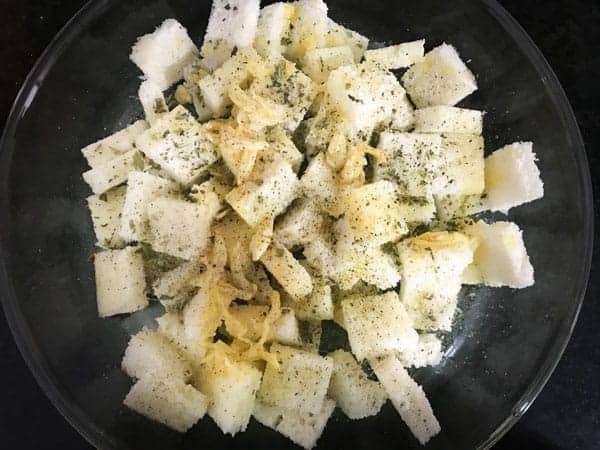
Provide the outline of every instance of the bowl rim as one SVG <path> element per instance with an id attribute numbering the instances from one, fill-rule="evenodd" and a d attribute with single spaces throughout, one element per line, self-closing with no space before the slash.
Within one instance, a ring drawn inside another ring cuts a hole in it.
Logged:
<path id="1" fill-rule="evenodd" d="M 499 424 L 486 440 L 478 446 L 482 449 L 488 449 L 501 439 L 527 410 L 545 386 L 561 358 L 573 332 L 586 292 L 592 263 L 594 220 L 592 185 L 585 147 L 573 110 L 557 77 L 545 57 L 528 34 L 510 13 L 497 0 L 473 0 L 481 2 L 488 11 L 499 23 L 533 64 L 539 75 L 544 78 L 546 87 L 566 126 L 565 131 L 572 137 L 576 165 L 579 172 L 584 205 L 583 230 L 585 249 L 582 258 L 583 265 L 575 282 L 576 291 L 575 304 L 568 321 L 568 328 L 562 339 L 554 341 L 547 352 L 546 357 L 537 374 L 514 406 L 512 414 Z M 11 333 L 24 360 L 45 394 L 65 419 L 95 448 L 120 448 L 120 443 L 106 433 L 90 419 L 86 412 L 69 399 L 69 395 L 50 369 L 45 356 L 38 350 L 30 328 L 19 307 L 13 287 L 9 280 L 4 254 L 2 239 L 0 234 L 0 299 Z M 71 17 L 50 42 L 29 72 L 17 95 L 7 119 L 0 141 L 0 183 L 7 183 L 7 177 L 3 176 L 9 165 L 4 150 L 13 140 L 17 125 L 31 103 L 48 71 L 72 40 L 109 6 L 115 0 L 90 0 Z M 0 210 L 5 210 L 8 199 L 0 198 Z"/>

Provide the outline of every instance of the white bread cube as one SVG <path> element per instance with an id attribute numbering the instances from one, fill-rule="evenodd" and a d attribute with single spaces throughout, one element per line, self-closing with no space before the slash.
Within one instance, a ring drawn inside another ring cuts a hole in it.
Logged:
<path id="1" fill-rule="evenodd" d="M 304 118 L 316 95 L 312 80 L 288 61 L 281 59 L 273 66 L 273 71 L 255 79 L 249 88 L 247 94 L 249 98 L 243 95 L 236 99 L 234 113 L 237 121 L 241 123 L 247 123 L 253 128 L 262 128 L 270 126 L 279 125 L 290 132 L 294 132 Z M 256 100 L 252 99 L 256 97 L 263 106 L 259 106 L 257 111 Z M 266 65 L 262 60 L 259 64 Z"/>
<path id="2" fill-rule="evenodd" d="M 173 198 L 155 198 L 147 204 L 146 209 L 148 220 L 148 241 L 154 250 L 187 260 L 191 260 L 203 254 L 209 243 L 211 223 L 217 212 L 213 205 L 193 203 Z"/>
<path id="3" fill-rule="evenodd" d="M 425 333 L 419 335 L 419 340 L 416 348 L 412 350 L 398 353 L 397 355 L 404 367 L 412 367 L 419 368 L 429 366 L 436 366 L 441 362 L 442 356 L 442 341 L 434 334 Z"/>
<path id="4" fill-rule="evenodd" d="M 290 27 L 292 18 L 295 13 L 295 5 L 290 3 L 279 2 L 263 7 L 260 11 L 254 43 L 254 47 L 261 56 L 265 58 L 277 58 L 283 54 L 289 40 Z"/>
<path id="5" fill-rule="evenodd" d="M 346 298 L 341 301 L 345 325 L 352 351 L 359 361 L 395 352 L 408 350 L 416 347 L 418 340 L 418 335 L 412 326 L 412 321 L 394 290 L 381 295 L 365 296 L 359 295 Z"/>
<path id="6" fill-rule="evenodd" d="M 254 181 L 248 181 L 237 187 L 227 194 L 226 199 L 231 206 L 250 226 L 254 227 L 267 218 L 274 218 L 285 210 L 288 206 L 297 196 L 299 182 L 289 163 L 281 160 L 277 160 L 266 165 L 263 171 L 263 179 L 261 184 Z"/>
<path id="7" fill-rule="evenodd" d="M 138 151 L 134 149 L 114 158 L 97 165 L 92 169 L 83 173 L 82 176 L 84 180 L 90 187 L 94 194 L 101 194 L 127 181 L 129 173 L 137 169 L 143 169 L 144 162 Z"/>
<path id="8" fill-rule="evenodd" d="M 392 113 L 391 118 L 389 121 L 389 127 L 391 130 L 402 131 L 407 131 L 413 128 L 414 124 L 414 109 L 407 96 L 402 96 L 392 98 Z"/>
<path id="9" fill-rule="evenodd" d="M 143 108 L 146 121 L 151 125 L 153 125 L 159 117 L 167 113 L 168 109 L 165 98 L 162 91 L 156 83 L 153 80 L 149 79 L 142 82 L 138 90 L 138 96 Z"/>
<path id="10" fill-rule="evenodd" d="M 146 209 L 147 204 L 153 199 L 160 196 L 166 196 L 176 191 L 176 184 L 170 181 L 144 172 L 135 171 L 130 173 L 126 192 L 124 205 L 122 210 L 121 223 L 119 233 L 120 237 L 127 242 L 144 240 L 146 236 L 145 222 L 147 218 Z"/>
<path id="11" fill-rule="evenodd" d="M 211 343 L 217 327 L 221 325 L 221 315 L 216 305 L 211 301 L 205 290 L 201 289 L 198 292 L 185 306 L 182 311 L 184 331 L 184 337 L 188 351 L 201 359 L 205 354 L 207 346 Z"/>
<path id="12" fill-rule="evenodd" d="M 532 149 L 533 145 L 531 142 L 517 142 L 498 149 L 485 159 L 485 189 L 487 196 L 485 200 L 486 206 L 493 211 L 501 211 L 506 214 L 510 208 L 544 197 L 543 183 L 536 162 L 536 156 Z"/>
<path id="13" fill-rule="evenodd" d="M 353 266 L 351 262 L 344 258 L 341 258 L 336 254 L 334 242 L 321 234 L 317 236 L 305 245 L 303 251 L 307 264 L 318 272 L 321 277 L 328 277 L 339 283 L 338 277 L 346 271 L 351 269 Z"/>
<path id="14" fill-rule="evenodd" d="M 360 240 L 363 244 L 373 247 L 389 242 L 395 242 L 408 232 L 404 219 L 403 211 L 398 202 L 398 192 L 396 187 L 391 181 L 381 180 L 373 183 L 364 185 L 357 188 L 350 188 L 343 197 L 341 207 L 350 227 L 349 232 L 353 234 L 352 239 Z"/>
<path id="15" fill-rule="evenodd" d="M 397 247 L 402 267 L 402 279 L 400 297 L 414 323 L 415 327 L 422 330 L 450 330 L 457 302 L 457 296 L 461 287 L 461 276 L 464 270 L 473 260 L 473 254 L 477 244 L 476 240 L 464 234 L 456 232 L 436 231 L 423 234 L 400 242 Z"/>
<path id="16" fill-rule="evenodd" d="M 186 358 L 191 364 L 195 362 L 195 358 L 187 352 L 187 344 L 185 338 L 185 333 L 182 316 L 180 311 L 169 311 L 156 319 L 158 326 L 158 332 L 159 332 L 166 337 L 181 351 L 182 351 Z"/>
<path id="17" fill-rule="evenodd" d="M 441 105 L 414 110 L 415 126 L 414 131 L 421 133 L 460 133 L 481 135 L 483 126 L 483 117 L 484 113 L 481 111 L 450 106 Z"/>
<path id="18" fill-rule="evenodd" d="M 270 146 L 270 151 L 275 155 L 274 158 L 278 157 L 287 162 L 292 166 L 293 170 L 297 173 L 301 165 L 304 158 L 304 154 L 300 152 L 286 131 L 280 127 L 273 128 L 267 135 L 266 139 Z"/>
<path id="19" fill-rule="evenodd" d="M 189 186 L 200 176 L 207 171 L 208 167 L 217 160 L 217 153 L 205 130 L 183 106 L 179 105 L 171 111 L 158 118 L 151 128 L 145 132 L 136 139 L 136 145 L 146 156 L 157 164 L 173 179 L 183 185 Z"/>
<path id="20" fill-rule="evenodd" d="M 105 317 L 134 312 L 144 308 L 149 304 L 145 293 L 146 285 L 143 258 L 138 249 L 133 247 L 127 247 L 121 250 L 108 250 L 94 254 L 94 262 L 98 312 L 100 317 Z"/>
<path id="21" fill-rule="evenodd" d="M 451 197 L 468 196 L 482 194 L 485 187 L 484 166 L 484 141 L 482 136 L 462 133 L 444 133 L 442 137 L 442 152 L 443 158 L 442 175 L 437 176 L 434 182 L 434 196 Z"/>
<path id="22" fill-rule="evenodd" d="M 249 78 L 248 65 L 251 61 L 259 63 L 262 61 L 254 49 L 250 48 L 244 48 L 239 51 L 233 56 L 225 61 L 223 65 L 216 70 L 210 75 L 205 77 L 198 81 L 201 94 L 204 101 L 215 117 L 223 117 L 228 112 L 228 108 L 232 103 L 228 93 L 230 86 L 240 85 Z"/>
<path id="23" fill-rule="evenodd" d="M 365 61 L 370 64 L 373 64 L 388 70 L 393 70 L 408 67 L 422 60 L 424 55 L 424 47 L 425 39 L 403 43 L 377 49 L 367 50 L 364 54 Z"/>
<path id="24" fill-rule="evenodd" d="M 440 105 L 454 105 L 476 90 L 477 84 L 474 76 L 462 60 L 454 47 L 444 43 L 425 54 L 424 59 L 410 67 L 402 77 L 402 82 L 413 103 L 419 108 Z"/>
<path id="25" fill-rule="evenodd" d="M 188 285 L 188 284 L 193 277 L 201 272 L 199 265 L 195 262 L 186 261 L 177 267 L 169 271 L 163 273 L 153 284 L 152 289 L 155 296 L 161 300 L 172 300 L 177 298 Z"/>
<path id="26" fill-rule="evenodd" d="M 290 42 L 285 51 L 285 57 L 293 61 L 297 62 L 301 61 L 305 54 L 309 51 L 319 47 L 323 46 L 323 40 L 328 30 L 329 24 L 329 20 L 327 16 L 328 8 L 323 0 L 300 0 L 295 3 L 295 20 L 292 21 L 292 27 L 289 38 Z"/>
<path id="27" fill-rule="evenodd" d="M 426 198 L 415 198 L 405 197 L 400 199 L 399 203 L 399 207 L 401 210 L 401 215 L 405 223 L 410 224 L 410 223 L 414 224 L 429 223 L 435 218 L 436 212 L 436 205 L 434 201 Z"/>
<path id="28" fill-rule="evenodd" d="M 385 131 L 380 134 L 378 148 L 386 155 L 386 162 L 377 164 L 376 175 L 378 179 L 389 179 L 397 183 L 400 195 L 430 198 L 434 190 L 433 183 L 440 174 L 444 159 L 441 136 L 436 134 L 412 133 Z"/>
<path id="29" fill-rule="evenodd" d="M 360 280 L 361 280 L 382 290 L 386 290 L 396 287 L 401 278 L 398 268 L 391 254 L 386 253 L 379 247 L 367 247 L 354 253 L 352 260 L 353 264 L 348 272 L 339 274 L 334 277 L 342 289 L 346 290 L 350 289 Z M 338 255 L 340 251 L 338 246 Z"/>
<path id="30" fill-rule="evenodd" d="M 321 152 L 325 152 L 334 135 L 339 131 L 339 124 L 345 119 L 324 94 L 319 97 L 323 100 L 315 103 L 320 105 L 316 106 L 316 116 L 306 119 L 304 123 L 305 133 L 304 142 L 307 155 L 316 157 Z"/>
<path id="31" fill-rule="evenodd" d="M 289 249 L 295 246 L 303 245 L 310 241 L 314 236 L 318 234 L 323 223 L 324 219 L 317 205 L 312 200 L 303 198 L 296 201 L 280 219 L 276 224 L 274 228 L 274 236 L 280 243 Z"/>
<path id="32" fill-rule="evenodd" d="M 334 360 L 334 367 L 328 392 L 329 396 L 336 401 L 337 404 L 348 417 L 353 420 L 360 419 L 377 414 L 387 399 L 387 395 L 380 383 L 369 379 L 351 353 L 343 350 L 337 350 L 327 355 Z"/>
<path id="33" fill-rule="evenodd" d="M 141 69 L 147 79 L 153 80 L 162 92 L 183 77 L 183 68 L 197 57 L 198 50 L 188 35 L 187 31 L 180 23 L 173 19 L 167 19 L 152 33 L 141 36 L 131 50 L 130 59 Z"/>
<path id="34" fill-rule="evenodd" d="M 139 120 L 125 128 L 111 135 L 85 147 L 81 151 L 91 168 L 102 165 L 106 162 L 133 149 L 133 145 L 137 137 L 148 128 L 147 122 L 143 120 Z"/>
<path id="35" fill-rule="evenodd" d="M 295 300 L 292 305 L 296 316 L 302 320 L 312 321 L 333 320 L 334 308 L 331 291 L 331 287 L 321 278 L 313 279 L 313 289 L 310 295 L 302 299 Z"/>
<path id="36" fill-rule="evenodd" d="M 125 351 L 121 365 L 124 372 L 132 378 L 140 379 L 150 376 L 176 378 L 186 382 L 190 377 L 192 372 L 191 364 L 184 357 L 173 343 L 166 336 L 161 333 L 154 331 L 143 330 L 131 337 L 128 345 Z"/>
<path id="37" fill-rule="evenodd" d="M 301 345 L 302 341 L 300 335 L 299 324 L 293 309 L 287 308 L 282 308 L 280 316 L 273 326 L 272 340 L 286 345 L 295 346 Z"/>
<path id="38" fill-rule="evenodd" d="M 333 361 L 329 358 L 305 351 L 277 344 L 272 344 L 270 352 L 275 355 L 279 363 L 279 369 L 272 364 L 267 364 L 260 389 L 257 395 L 257 399 L 270 405 L 304 414 L 317 414 L 321 411 L 323 402 L 325 398 L 333 368 Z"/>
<path id="39" fill-rule="evenodd" d="M 231 360 L 225 365 L 219 360 L 209 359 L 202 366 L 198 379 L 200 389 L 209 399 L 208 414 L 216 423 L 224 434 L 231 434 L 232 436 L 241 431 L 245 431 L 253 411 L 256 394 L 261 382 L 261 372 L 248 362 L 236 362 Z"/>
<path id="40" fill-rule="evenodd" d="M 253 414 L 255 419 L 260 423 L 280 433 L 288 438 L 301 447 L 308 450 L 315 446 L 335 408 L 335 401 L 326 398 L 323 403 L 318 413 L 298 413 L 297 411 L 284 409 L 273 406 L 257 401 L 255 407 Z"/>
<path id="41" fill-rule="evenodd" d="M 312 202 L 316 202 L 321 208 L 327 209 L 333 205 L 336 199 L 338 187 L 336 178 L 334 172 L 326 162 L 324 153 L 320 153 L 310 161 L 305 172 L 300 179 L 300 187 L 302 194 Z"/>
<path id="42" fill-rule="evenodd" d="M 391 72 L 372 66 L 343 66 L 331 72 L 326 84 L 326 92 L 333 105 L 345 119 L 349 137 L 368 141 L 374 129 L 380 125 L 385 124 L 391 120 L 397 107 L 398 99 L 405 95 L 405 91 L 396 78 Z"/>
<path id="43" fill-rule="evenodd" d="M 193 387 L 178 379 L 150 377 L 146 377 L 136 382 L 125 398 L 124 403 L 127 407 L 153 420 L 161 423 L 179 432 L 184 433 L 206 414 L 208 400 L 204 395 Z"/>
<path id="44" fill-rule="evenodd" d="M 354 62 L 358 64 L 361 60 L 368 46 L 369 40 L 368 38 L 335 22 L 331 19 L 328 19 L 328 29 L 325 38 L 325 47 L 333 47 L 346 46 L 351 48 L 354 58 Z"/>
<path id="45" fill-rule="evenodd" d="M 124 244 L 118 233 L 121 222 L 121 216 L 125 199 L 125 187 L 118 187 L 100 195 L 92 195 L 87 198 L 87 202 L 93 222 L 94 230 L 98 245 L 105 248 L 112 248 L 119 247 Z"/>
<path id="46" fill-rule="evenodd" d="M 383 252 L 380 245 L 389 240 L 385 237 L 391 235 L 368 234 L 360 233 L 351 226 L 348 215 L 338 221 L 334 227 L 336 244 L 335 253 L 337 259 L 333 262 L 335 269 L 328 272 L 330 277 L 337 283 L 342 290 L 349 290 L 360 280 L 384 290 L 395 287 L 400 280 L 400 275 L 392 256 Z M 402 219 L 388 219 L 393 221 Z M 379 220 L 388 220 L 387 217 Z"/>
<path id="47" fill-rule="evenodd" d="M 465 217 L 479 213 L 488 209 L 486 205 L 486 193 L 478 195 L 456 196 L 435 196 L 435 201 L 438 218 L 443 221 L 448 221 L 456 217 Z"/>
<path id="48" fill-rule="evenodd" d="M 221 66 L 238 49 L 251 46 L 255 38 L 260 9 L 260 0 L 213 0 L 212 7 L 201 51 L 202 65 L 207 71 L 212 71 Z"/>
<path id="49" fill-rule="evenodd" d="M 479 244 L 475 252 L 473 263 L 478 269 L 484 284 L 495 287 L 504 286 L 515 288 L 524 288 L 534 284 L 534 271 L 529 259 L 523 240 L 522 232 L 516 224 L 509 222 L 497 222 L 489 225 L 481 220 L 467 227 L 463 231 L 479 240 Z"/>
<path id="50" fill-rule="evenodd" d="M 289 294 L 295 299 L 301 299 L 309 295 L 313 289 L 312 279 L 304 267 L 296 260 L 291 252 L 277 241 L 273 241 L 269 247 L 259 259 L 266 268 L 277 280 L 285 290 Z"/>
<path id="51" fill-rule="evenodd" d="M 441 427 L 422 388 L 410 376 L 399 360 L 393 354 L 379 360 L 370 360 L 371 366 L 387 393 L 394 406 L 403 420 L 420 443 L 424 445 L 434 436 L 440 432 Z"/>
<path id="52" fill-rule="evenodd" d="M 323 83 L 328 79 L 330 72 L 342 66 L 354 64 L 354 57 L 351 48 L 347 46 L 341 46 L 339 47 L 317 48 L 306 53 L 303 58 L 302 63 L 302 69 L 315 83 Z"/>

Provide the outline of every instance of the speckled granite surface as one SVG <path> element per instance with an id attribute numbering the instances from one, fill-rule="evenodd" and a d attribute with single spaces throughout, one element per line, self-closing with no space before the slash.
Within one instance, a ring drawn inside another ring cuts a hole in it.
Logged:
<path id="1" fill-rule="evenodd" d="M 545 389 L 521 420 L 496 447 L 500 449 L 600 449 L 600 310 L 600 266 L 595 258 L 586 299 L 572 339 L 561 362 Z M 600 4 L 594 0 L 503 0 L 503 4 L 523 26 L 543 52 L 560 79 L 575 111 L 587 148 L 594 185 L 597 212 L 600 198 L 600 157 L 597 152 L 600 141 Z M 90 447 L 68 424 L 48 401 L 30 374 L 14 344 L 4 318 L 0 316 L 0 417 L 1 447 L 9 449 L 82 449 Z M 80 0 L 0 0 L 5 25 L 0 28 L 0 123 L 4 123 L 13 100 L 26 74 L 54 35 L 84 2 Z"/>

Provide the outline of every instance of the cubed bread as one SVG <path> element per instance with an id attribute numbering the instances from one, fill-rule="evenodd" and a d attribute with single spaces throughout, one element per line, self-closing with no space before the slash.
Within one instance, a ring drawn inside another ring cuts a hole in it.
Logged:
<path id="1" fill-rule="evenodd" d="M 146 120 L 150 125 L 154 124 L 159 117 L 165 114 L 169 111 L 162 91 L 156 83 L 153 80 L 149 79 L 142 82 L 138 90 L 138 96 L 143 109 Z"/>
<path id="2" fill-rule="evenodd" d="M 232 103 L 228 93 L 230 86 L 238 86 L 249 79 L 250 74 L 248 70 L 248 65 L 252 62 L 260 64 L 262 60 L 253 48 L 245 48 L 240 50 L 230 58 L 231 52 L 227 56 L 227 60 L 217 69 L 211 74 L 198 81 L 198 85 L 203 99 L 212 112 L 214 117 L 223 117 L 228 111 Z"/>
<path id="3" fill-rule="evenodd" d="M 534 271 L 529 259 L 523 240 L 522 232 L 516 224 L 509 222 L 498 222 L 489 224 L 479 221 L 466 227 L 463 232 L 478 239 L 478 245 L 474 255 L 473 264 L 477 269 L 484 284 L 495 287 L 502 286 L 508 286 L 514 288 L 524 288 L 534 284 Z"/>
<path id="4" fill-rule="evenodd" d="M 278 242 L 273 241 L 269 247 L 260 258 L 260 260 L 266 268 L 277 280 L 289 295 L 296 299 L 301 299 L 311 293 L 313 289 L 312 279 L 304 267 L 296 260 L 291 252 Z"/>
<path id="5" fill-rule="evenodd" d="M 397 354 L 404 367 L 413 367 L 418 368 L 428 366 L 435 366 L 439 364 L 442 358 L 442 342 L 435 334 L 429 333 L 419 334 L 419 337 L 417 347 L 409 351 L 401 352 Z"/>
<path id="6" fill-rule="evenodd" d="M 378 179 L 384 179 L 393 181 L 397 184 L 399 193 L 406 196 L 430 198 L 434 191 L 434 182 L 441 174 L 441 169 L 444 163 L 444 157 L 442 145 L 442 137 L 438 134 L 412 133 L 389 131 L 385 131 L 380 134 L 378 147 L 386 156 L 386 162 L 379 162 L 376 168 L 376 175 Z"/>
<path id="7" fill-rule="evenodd" d="M 323 83 L 328 79 L 330 72 L 342 66 L 354 64 L 354 56 L 350 47 L 346 46 L 340 46 L 341 47 L 317 48 L 307 52 L 304 56 L 302 62 L 302 69 L 315 83 Z"/>
<path id="8" fill-rule="evenodd" d="M 368 296 L 357 295 L 346 298 L 341 301 L 345 325 L 352 350 L 357 359 L 361 361 L 366 358 L 372 358 L 390 353 L 408 350 L 415 348 L 418 342 L 418 335 L 413 326 L 412 321 L 405 308 L 393 290 L 384 294 Z"/>
<path id="9" fill-rule="evenodd" d="M 424 445 L 434 436 L 440 432 L 441 427 L 422 388 L 410 376 L 395 355 L 389 355 L 384 358 L 376 360 L 370 360 L 371 366 L 387 393 L 395 408 L 418 441 Z"/>
<path id="10" fill-rule="evenodd" d="M 230 361 L 226 364 L 217 359 L 209 359 L 202 365 L 198 378 L 199 388 L 209 399 L 208 414 L 216 423 L 223 433 L 233 435 L 246 429 L 253 411 L 255 399 L 261 380 L 261 372 L 250 363 Z"/>
<path id="11" fill-rule="evenodd" d="M 391 121 L 397 108 L 397 103 L 406 93 L 396 78 L 391 72 L 372 66 L 343 66 L 331 72 L 326 84 L 326 91 L 332 104 L 346 121 L 347 133 L 349 138 L 362 140 L 368 142 L 373 131 L 381 125 L 385 125 Z"/>
<path id="12" fill-rule="evenodd" d="M 329 419 L 335 408 L 335 401 L 326 398 L 323 402 L 321 407 L 317 413 L 301 413 L 295 410 L 284 409 L 257 401 L 255 407 L 253 415 L 258 422 L 280 433 L 288 438 L 298 445 L 308 450 L 313 448 L 321 435 Z"/>
<path id="13" fill-rule="evenodd" d="M 401 262 L 402 278 L 400 297 L 414 323 L 415 327 L 422 330 L 450 330 L 457 303 L 457 297 L 461 287 L 461 277 L 464 270 L 473 260 L 473 255 L 477 244 L 477 240 L 459 232 L 435 231 L 425 233 L 403 241 L 397 245 L 398 254 Z"/>
<path id="14" fill-rule="evenodd" d="M 422 60 L 424 55 L 424 47 L 425 39 L 398 44 L 376 49 L 367 50 L 364 55 L 365 61 L 370 64 L 374 64 L 388 70 L 393 70 L 408 67 Z"/>
<path id="15" fill-rule="evenodd" d="M 213 219 L 217 212 L 213 205 L 193 203 L 173 198 L 157 198 L 150 201 L 146 206 L 148 221 L 148 241 L 154 250 L 187 260 L 191 260 L 200 256 L 208 247 L 210 235 L 210 227 Z"/>
<path id="16" fill-rule="evenodd" d="M 227 194 L 226 200 L 239 215 L 252 227 L 256 226 L 267 218 L 274 218 L 286 209 L 289 204 L 295 199 L 298 193 L 298 186 L 299 182 L 289 163 L 281 160 L 275 160 L 264 168 L 262 182 L 248 181 L 237 187 Z"/>
<path id="17" fill-rule="evenodd" d="M 343 350 L 338 350 L 328 355 L 334 362 L 334 367 L 328 392 L 329 396 L 336 401 L 337 404 L 350 419 L 360 419 L 377 414 L 387 399 L 387 395 L 380 383 L 369 379 L 351 353 Z"/>
<path id="18" fill-rule="evenodd" d="M 219 67 L 238 50 L 252 45 L 255 38 L 260 9 L 260 0 L 213 0 L 212 7 L 201 50 L 202 66 L 207 70 L 212 71 Z"/>
<path id="19" fill-rule="evenodd" d="M 285 50 L 285 57 L 299 63 L 307 52 L 324 45 L 324 37 L 328 31 L 329 21 L 327 16 L 328 8 L 323 0 L 300 0 L 294 4 L 296 10 L 294 15 L 296 20 L 292 20 L 292 27 L 289 38 L 289 44 Z"/>
<path id="20" fill-rule="evenodd" d="M 112 248 L 119 247 L 125 243 L 119 236 L 119 230 L 121 222 L 121 216 L 125 199 L 126 187 L 118 187 L 100 195 L 93 195 L 87 198 L 87 203 L 93 223 L 97 244 L 98 245 L 105 248 Z"/>
<path id="21" fill-rule="evenodd" d="M 292 306 L 297 317 L 302 320 L 316 321 L 329 320 L 333 320 L 334 308 L 332 299 L 331 288 L 323 278 L 313 278 L 313 289 L 310 295 L 304 298 L 294 301 Z"/>
<path id="22" fill-rule="evenodd" d="M 444 43 L 425 54 L 423 59 L 409 68 L 402 77 L 402 82 L 413 103 L 419 108 L 440 105 L 454 105 L 476 90 L 477 84 L 474 76 L 462 60 L 454 47 Z"/>
<path id="23" fill-rule="evenodd" d="M 421 133 L 461 133 L 478 135 L 482 135 L 483 121 L 483 117 L 484 113 L 481 111 L 456 107 L 452 106 L 440 105 L 417 109 L 414 112 L 415 124 L 414 131 Z"/>
<path id="24" fill-rule="evenodd" d="M 333 369 L 333 361 L 329 358 L 323 357 L 313 353 L 277 344 L 273 344 L 270 351 L 278 359 L 279 367 L 267 363 L 260 389 L 257 396 L 260 401 L 270 405 L 289 410 L 296 411 L 301 414 L 317 414 L 321 411 Z"/>
<path id="25" fill-rule="evenodd" d="M 478 195 L 483 193 L 485 185 L 484 174 L 484 142 L 482 136 L 462 133 L 443 133 L 442 138 L 442 145 L 441 149 L 443 157 L 441 173 L 434 181 L 434 196 L 451 197 Z"/>
<path id="26" fill-rule="evenodd" d="M 330 166 L 326 163 L 324 153 L 320 153 L 310 161 L 306 170 L 300 180 L 300 187 L 301 193 L 313 203 L 317 202 L 320 207 L 324 209 L 330 208 L 335 203 L 338 188 L 337 181 L 334 173 Z"/>
<path id="27" fill-rule="evenodd" d="M 403 210 L 398 201 L 398 189 L 391 181 L 381 180 L 360 187 L 348 189 L 340 202 L 340 206 L 349 225 L 353 240 L 359 241 L 366 246 L 377 246 L 389 242 L 395 242 L 408 232 L 404 219 Z"/>
<path id="28" fill-rule="evenodd" d="M 183 78 L 183 68 L 198 55 L 198 50 L 188 35 L 187 31 L 180 23 L 173 19 L 167 19 L 152 33 L 140 37 L 132 49 L 130 58 L 142 71 L 145 77 L 153 81 L 161 91 L 167 89 L 173 84 Z"/>
<path id="29" fill-rule="evenodd" d="M 88 145 L 81 150 L 82 154 L 86 159 L 90 167 L 94 168 L 102 165 L 108 161 L 133 149 L 133 145 L 137 137 L 148 128 L 147 122 L 143 120 L 139 120 L 117 132 L 92 144 Z"/>
<path id="30" fill-rule="evenodd" d="M 325 41 L 324 43 L 326 47 L 331 47 L 348 46 L 353 52 L 354 62 L 358 64 L 361 61 L 369 43 L 369 39 L 357 32 L 349 29 L 335 22 L 331 19 L 328 19 L 328 28 L 325 37 Z"/>
<path id="31" fill-rule="evenodd" d="M 145 293 L 146 287 L 143 258 L 138 248 L 132 247 L 127 247 L 120 250 L 108 250 L 94 254 L 94 262 L 98 312 L 100 317 L 106 317 L 121 314 L 134 312 L 144 308 L 149 304 Z"/>
<path id="32" fill-rule="evenodd" d="M 184 332 L 184 336 L 188 351 L 196 355 L 201 358 L 205 355 L 207 347 L 211 343 L 217 329 L 221 324 L 221 315 L 217 305 L 211 299 L 204 289 L 200 289 L 197 293 L 185 306 L 182 313 Z"/>
<path id="33" fill-rule="evenodd" d="M 190 385 L 186 384 L 180 379 L 152 377 L 146 377 L 137 381 L 125 398 L 124 403 L 127 407 L 150 419 L 163 424 L 179 432 L 184 433 L 203 417 L 207 410 L 208 400 L 203 394 Z"/>
<path id="34" fill-rule="evenodd" d="M 265 58 L 277 58 L 283 54 L 289 42 L 290 27 L 292 18 L 295 13 L 295 5 L 290 3 L 279 2 L 263 7 L 260 12 L 254 43 L 254 47 L 261 56 Z"/>
<path id="35" fill-rule="evenodd" d="M 142 170 L 144 165 L 143 159 L 137 150 L 131 150 L 121 155 L 117 156 L 102 163 L 97 164 L 94 168 L 84 172 L 82 176 L 84 180 L 90 187 L 93 193 L 98 195 L 102 194 L 110 189 L 120 185 L 127 181 L 129 173 L 135 170 Z"/>
<path id="36" fill-rule="evenodd" d="M 121 216 L 121 222 L 119 230 L 119 235 L 125 242 L 138 241 L 142 241 L 146 239 L 146 231 L 147 213 L 146 208 L 148 203 L 155 198 L 168 196 L 176 192 L 177 188 L 176 184 L 170 181 L 151 174 L 138 171 L 133 171 L 129 175 L 124 204 Z"/>
<path id="37" fill-rule="evenodd" d="M 536 164 L 536 156 L 531 142 L 517 142 L 498 149 L 485 159 L 485 190 L 486 194 L 485 203 L 488 208 L 493 211 L 501 211 L 507 214 L 509 209 L 543 197 L 544 193 L 543 183 L 540 176 L 540 172 Z"/>
<path id="38" fill-rule="evenodd" d="M 274 232 L 276 239 L 283 245 L 289 249 L 295 246 L 303 245 L 310 241 L 319 231 L 324 220 L 318 207 L 312 200 L 306 199 L 298 199 L 292 205 L 281 219 L 275 225 Z"/>
<path id="39" fill-rule="evenodd" d="M 128 345 L 125 351 L 122 362 L 122 369 L 132 378 L 141 379 L 148 376 L 174 378 L 186 381 L 190 378 L 192 371 L 190 363 L 183 356 L 175 345 L 170 341 L 168 337 L 159 332 L 155 331 L 144 330 L 131 337 Z"/>
<path id="40" fill-rule="evenodd" d="M 185 186 L 189 186 L 200 176 L 207 171 L 209 165 L 217 160 L 217 153 L 205 130 L 183 106 L 179 106 L 157 119 L 150 129 L 146 131 L 136 139 L 136 145 L 144 154 L 176 181 Z"/>

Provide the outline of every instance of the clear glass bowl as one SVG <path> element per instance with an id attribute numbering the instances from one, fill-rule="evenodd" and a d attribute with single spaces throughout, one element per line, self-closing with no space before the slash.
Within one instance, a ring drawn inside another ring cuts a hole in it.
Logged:
<path id="1" fill-rule="evenodd" d="M 208 417 L 183 436 L 128 411 L 121 403 L 131 383 L 118 366 L 129 336 L 159 312 L 157 307 L 129 317 L 96 318 L 92 261 L 94 235 L 84 200 L 89 191 L 80 177 L 87 165 L 78 151 L 82 146 L 114 131 L 142 115 L 136 96 L 140 74 L 127 57 L 135 38 L 154 29 L 164 18 L 175 17 L 187 26 L 196 42 L 200 42 L 210 9 L 210 1 L 168 0 L 90 1 L 58 35 L 30 73 L 10 115 L 0 148 L 0 294 L 13 334 L 29 366 L 50 399 L 76 429 L 98 448 L 292 448 L 291 442 L 252 421 L 247 432 L 232 438 L 223 436 Z M 490 447 L 520 417 L 541 390 L 560 357 L 573 329 L 585 289 L 591 260 L 593 216 L 589 173 L 582 142 L 571 108 L 553 72 L 523 29 L 493 0 L 442 0 L 394 1 L 329 0 L 331 17 L 378 42 L 400 42 L 425 37 L 429 47 L 445 41 L 454 44 L 477 76 L 480 89 L 463 104 L 487 111 L 485 130 L 487 152 L 516 140 L 534 140 L 546 189 L 545 199 L 515 209 L 509 217 L 522 226 L 538 283 L 526 290 L 479 288 L 464 292 L 456 329 L 448 339 L 448 353 L 439 367 L 417 371 L 414 376 L 423 384 L 442 426 L 442 433 L 431 441 L 429 448 L 457 449 Z M 389 403 L 378 416 L 352 423 L 336 411 L 318 445 L 322 448 L 352 447 L 356 449 L 419 447 Z"/>

